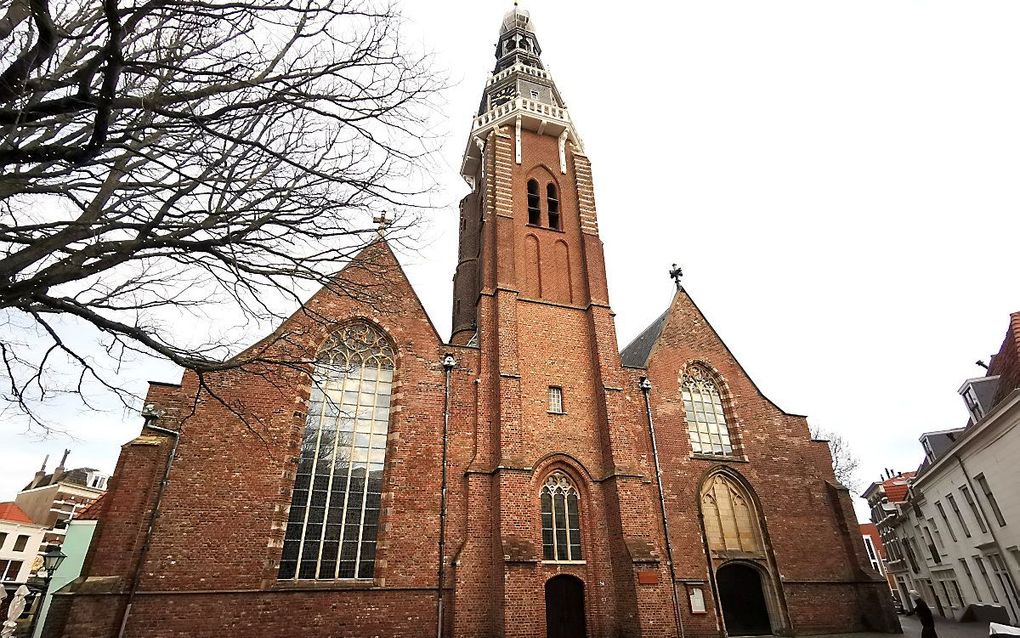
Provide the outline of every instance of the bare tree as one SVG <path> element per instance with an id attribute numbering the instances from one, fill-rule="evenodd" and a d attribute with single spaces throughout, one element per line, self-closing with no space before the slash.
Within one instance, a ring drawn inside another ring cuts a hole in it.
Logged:
<path id="1" fill-rule="evenodd" d="M 391 6 L 365 0 L 10 0 L 0 20 L 0 321 L 0 377 L 6 402 L 34 420 L 33 406 L 55 393 L 70 392 L 85 399 L 88 385 L 115 392 L 130 403 L 114 373 L 125 355 L 155 355 L 202 373 L 236 365 L 226 331 L 214 339 L 198 340 L 171 327 L 188 317 L 235 317 L 238 325 L 270 325 L 289 312 L 309 284 L 338 285 L 330 276 L 376 235 L 372 215 L 387 210 L 399 220 L 390 232 L 399 242 L 420 218 L 426 188 L 433 98 L 442 83 L 431 70 L 428 57 L 408 50 L 399 37 L 400 17 Z"/>
<path id="2" fill-rule="evenodd" d="M 858 475 L 859 465 L 859 459 L 853 451 L 847 441 L 841 434 L 812 425 L 810 429 L 811 437 L 816 440 L 826 441 L 829 446 L 832 458 L 832 464 L 835 478 L 843 485 L 854 492 L 858 492 L 861 486 Z"/>

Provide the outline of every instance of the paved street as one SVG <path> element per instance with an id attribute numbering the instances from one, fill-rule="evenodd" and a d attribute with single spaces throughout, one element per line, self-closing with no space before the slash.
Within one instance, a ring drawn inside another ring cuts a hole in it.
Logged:
<path id="1" fill-rule="evenodd" d="M 960 623 L 948 621 L 936 616 L 936 631 L 939 638 L 985 638 L 989 635 L 987 622 Z M 920 623 L 915 616 L 899 616 L 904 638 L 919 638 L 921 631 Z M 849 634 L 834 634 L 827 638 L 876 638 L 883 637 L 888 638 L 890 634 L 874 633 L 853 633 Z"/>

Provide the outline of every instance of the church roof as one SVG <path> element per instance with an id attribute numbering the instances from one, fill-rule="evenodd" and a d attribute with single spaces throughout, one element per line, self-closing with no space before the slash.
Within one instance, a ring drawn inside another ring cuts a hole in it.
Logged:
<path id="1" fill-rule="evenodd" d="M 680 287 L 674 295 L 669 307 L 630 343 L 621 352 L 621 362 L 625 367 L 638 368 L 647 368 L 656 344 L 663 340 L 663 333 L 668 323 L 671 327 L 670 330 L 688 330 L 694 325 L 701 324 L 726 352 L 730 358 L 743 373 L 759 396 L 786 415 L 801 417 L 805 416 L 785 411 L 765 395 L 739 362 L 736 357 L 691 297 L 686 288 Z M 693 318 L 694 324 L 689 323 Z"/>
<path id="2" fill-rule="evenodd" d="M 621 351 L 621 361 L 624 366 L 642 368 L 646 367 L 648 358 L 655 343 L 658 339 L 669 314 L 669 309 L 667 309 Z"/>

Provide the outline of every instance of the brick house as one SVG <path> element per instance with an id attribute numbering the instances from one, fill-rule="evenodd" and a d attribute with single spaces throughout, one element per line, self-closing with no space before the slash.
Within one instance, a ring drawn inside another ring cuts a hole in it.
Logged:
<path id="1" fill-rule="evenodd" d="M 620 353 L 610 306 L 589 161 L 548 71 L 528 13 L 515 9 L 503 19 L 492 77 L 488 80 L 461 167 L 473 191 L 461 201 L 460 252 L 454 283 L 452 336 L 447 342 L 437 332 L 384 239 L 371 244 L 338 277 L 345 287 L 372 290 L 368 299 L 337 295 L 327 286 L 256 348 L 297 364 L 240 369 L 150 386 L 141 434 L 123 447 L 82 577 L 55 595 L 44 636 L 234 636 L 296 634 L 304 636 L 704 636 L 899 630 L 884 581 L 872 571 L 846 489 L 835 482 L 827 443 L 811 440 L 805 417 L 787 413 L 763 396 L 680 284 L 666 312 Z"/>

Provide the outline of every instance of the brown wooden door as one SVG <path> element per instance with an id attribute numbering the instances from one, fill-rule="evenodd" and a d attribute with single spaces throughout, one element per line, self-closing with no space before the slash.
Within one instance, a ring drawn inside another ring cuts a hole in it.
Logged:
<path id="1" fill-rule="evenodd" d="M 576 577 L 565 575 L 560 575 L 547 580 L 545 588 L 545 595 L 547 630 L 547 638 L 586 638 L 584 603 L 584 587 L 582 581 Z"/>

